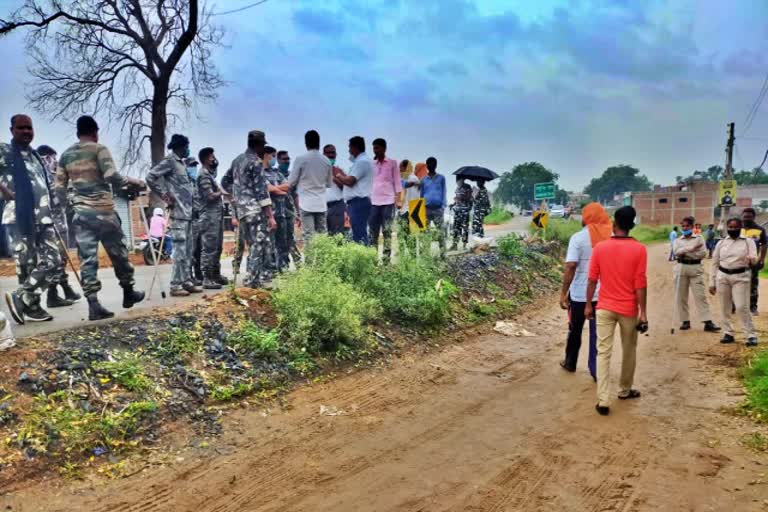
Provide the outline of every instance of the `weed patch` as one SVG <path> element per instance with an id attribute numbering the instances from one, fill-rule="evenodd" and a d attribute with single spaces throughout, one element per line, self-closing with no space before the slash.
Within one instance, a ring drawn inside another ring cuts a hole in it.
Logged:
<path id="1" fill-rule="evenodd" d="M 742 438 L 742 444 L 748 448 L 754 451 L 759 452 L 764 452 L 768 451 L 768 437 L 758 432 L 753 432 L 753 433 L 746 435 Z"/>
<path id="2" fill-rule="evenodd" d="M 495 225 L 502 224 L 511 220 L 514 216 L 513 214 L 502 207 L 498 206 L 494 206 L 489 214 L 484 218 L 484 224 L 489 225 Z"/>
<path id="3" fill-rule="evenodd" d="M 145 363 L 140 357 L 133 354 L 122 354 L 116 356 L 114 361 L 97 362 L 93 364 L 93 368 L 101 377 L 102 384 L 107 384 L 110 380 L 121 386 L 127 390 L 139 393 L 148 393 L 153 387 L 152 381 L 145 373 Z"/>
<path id="4" fill-rule="evenodd" d="M 747 393 L 747 398 L 744 406 L 748 414 L 758 421 L 768 421 L 768 350 L 763 349 L 748 360 L 742 371 L 745 386 Z"/>

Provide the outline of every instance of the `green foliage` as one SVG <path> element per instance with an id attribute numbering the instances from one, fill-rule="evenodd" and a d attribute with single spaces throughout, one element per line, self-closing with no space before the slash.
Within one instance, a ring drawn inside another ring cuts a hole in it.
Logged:
<path id="1" fill-rule="evenodd" d="M 162 335 L 159 343 L 156 347 L 156 352 L 162 357 L 181 357 L 190 355 L 202 351 L 203 344 L 199 329 L 189 330 L 174 327 Z"/>
<path id="2" fill-rule="evenodd" d="M 375 248 L 347 242 L 340 235 L 335 237 L 323 236 L 317 236 L 313 238 L 305 254 L 306 265 L 319 272 L 335 275 L 344 282 L 355 285 L 363 285 L 372 279 L 375 273 L 379 254 Z"/>
<path id="3" fill-rule="evenodd" d="M 498 250 L 502 257 L 509 259 L 518 259 L 525 256 L 525 246 L 518 236 L 514 235 L 509 235 L 497 240 L 497 244 Z"/>
<path id="4" fill-rule="evenodd" d="M 100 374 L 104 375 L 127 390 L 139 393 L 145 393 L 149 391 L 153 388 L 152 380 L 145 373 L 145 363 L 138 355 L 128 353 L 117 356 L 115 361 L 98 362 L 93 364 L 93 368 Z"/>
<path id="5" fill-rule="evenodd" d="M 381 305 L 385 315 L 401 324 L 418 324 L 422 326 L 436 326 L 446 321 L 450 312 L 450 299 L 457 290 L 450 281 L 442 277 L 443 273 L 437 262 L 431 258 L 418 259 L 403 255 L 395 265 L 380 268 L 376 278 L 369 284 L 368 291 L 369 296 L 374 297 Z"/>
<path id="6" fill-rule="evenodd" d="M 581 222 L 571 219 L 550 219 L 546 230 L 540 232 L 542 236 L 545 240 L 554 240 L 560 242 L 563 247 L 567 246 L 571 236 L 581 230 L 582 226 Z M 531 228 L 531 232 L 538 231 Z"/>
<path id="7" fill-rule="evenodd" d="M 509 221 L 513 218 L 513 214 L 500 206 L 493 206 L 491 212 L 485 217 L 484 222 L 487 225 L 495 225 L 502 224 Z"/>
<path id="8" fill-rule="evenodd" d="M 747 435 L 742 438 L 742 444 L 748 448 L 754 451 L 761 452 L 768 452 L 768 437 L 759 432 L 754 432 Z"/>
<path id="9" fill-rule="evenodd" d="M 634 228 L 630 233 L 630 235 L 639 241 L 646 244 L 664 241 L 668 241 L 670 233 L 673 227 L 669 226 L 661 226 L 639 225 Z"/>
<path id="10" fill-rule="evenodd" d="M 747 393 L 746 407 L 747 411 L 757 419 L 763 421 L 768 420 L 768 350 L 764 349 L 754 355 L 743 369 L 743 374 L 744 382 Z"/>
<path id="11" fill-rule="evenodd" d="M 88 456 L 94 448 L 101 447 L 117 452 L 133 438 L 141 433 L 141 428 L 157 409 L 156 402 L 134 402 L 129 404 L 120 411 L 108 410 L 92 412 L 81 407 L 76 397 L 64 391 L 60 391 L 48 396 L 36 396 L 32 409 L 26 417 L 19 431 L 17 441 L 20 447 L 27 447 L 38 453 L 46 453 L 67 456 Z"/>
<path id="12" fill-rule="evenodd" d="M 278 330 L 265 330 L 250 320 L 246 320 L 239 325 L 234 331 L 230 332 L 228 339 L 229 344 L 237 350 L 255 354 L 264 357 L 269 357 L 274 355 L 280 350 L 280 335 Z"/>
<path id="13" fill-rule="evenodd" d="M 538 162 L 528 162 L 515 166 L 511 172 L 503 173 L 498 182 L 497 188 L 493 191 L 493 197 L 496 202 L 503 204 L 513 204 L 523 207 L 528 206 L 534 199 L 534 185 L 538 183 L 557 182 L 559 175 L 548 169 Z"/>
<path id="14" fill-rule="evenodd" d="M 254 391 L 254 385 L 249 382 L 239 382 L 235 384 L 218 385 L 213 387 L 210 392 L 210 398 L 215 401 L 227 401 L 247 395 Z"/>
<path id="15" fill-rule="evenodd" d="M 362 293 L 353 285 L 342 281 L 340 277 L 329 272 L 319 272 L 308 264 L 296 272 L 281 277 L 278 281 L 277 289 L 273 296 L 274 304 L 278 317 L 279 328 L 288 341 L 312 354 L 318 353 L 330 344 L 342 343 L 353 344 L 363 339 L 367 333 L 364 324 L 378 314 L 380 310 L 376 301 Z"/>
<path id="16" fill-rule="evenodd" d="M 593 199 L 599 202 L 612 200 L 615 195 L 628 191 L 639 192 L 647 191 L 651 190 L 652 185 L 649 179 L 645 175 L 641 175 L 639 169 L 633 167 L 628 165 L 620 165 L 610 167 L 604 171 L 602 175 L 598 178 L 593 178 L 583 192 L 588 195 Z"/>

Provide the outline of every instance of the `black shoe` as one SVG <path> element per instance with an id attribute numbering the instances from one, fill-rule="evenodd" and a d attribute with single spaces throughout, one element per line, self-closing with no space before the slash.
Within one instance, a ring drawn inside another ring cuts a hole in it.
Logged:
<path id="1" fill-rule="evenodd" d="M 24 316 L 26 320 L 34 322 L 39 322 L 52 321 L 54 317 L 46 311 L 37 303 L 33 305 L 28 305 L 24 304 Z"/>
<path id="2" fill-rule="evenodd" d="M 748 347 L 754 347 L 758 345 L 758 339 L 755 337 L 750 337 L 745 344 Z"/>
<path id="3" fill-rule="evenodd" d="M 229 279 L 219 273 L 217 273 L 214 280 L 224 286 L 228 285 L 230 283 Z"/>
<path id="4" fill-rule="evenodd" d="M 713 333 L 721 331 L 721 328 L 715 324 L 711 321 L 706 321 L 708 322 L 704 322 L 704 331 L 707 332 L 711 332 Z"/>
<path id="5" fill-rule="evenodd" d="M 132 286 L 127 286 L 123 288 L 123 302 L 122 304 L 123 308 L 130 308 L 134 305 L 144 300 L 146 294 L 142 291 L 135 291 Z"/>
<path id="6" fill-rule="evenodd" d="M 732 335 L 728 334 L 724 334 L 720 341 L 721 344 L 727 344 L 734 343 L 735 339 Z"/>
<path id="7" fill-rule="evenodd" d="M 109 311 L 102 306 L 99 302 L 96 294 L 87 297 L 89 309 L 89 320 L 93 321 L 111 318 L 114 317 L 114 313 Z"/>
<path id="8" fill-rule="evenodd" d="M 60 297 L 58 294 L 57 285 L 53 285 L 48 288 L 47 293 L 47 298 L 46 303 L 48 308 L 52 308 L 63 307 L 71 306 L 74 302 L 65 298 Z"/>
<path id="9" fill-rule="evenodd" d="M 19 325 L 24 325 L 25 321 L 23 311 L 24 313 L 24 305 L 18 293 L 19 292 L 6 292 L 5 296 L 8 307 L 12 317 Z"/>
<path id="10" fill-rule="evenodd" d="M 73 302 L 73 303 L 78 301 L 83 297 L 73 289 L 67 282 L 66 282 L 60 285 L 64 293 L 65 298 Z"/>
<path id="11" fill-rule="evenodd" d="M 193 286 L 202 287 L 203 282 L 203 278 L 194 277 L 191 282 L 195 285 Z"/>
<path id="12" fill-rule="evenodd" d="M 690 321 L 684 321 L 681 326 L 680 329 L 681 330 L 689 330 L 691 327 Z"/>
<path id="13" fill-rule="evenodd" d="M 603 416 L 608 416 L 610 412 L 610 408 L 607 406 L 600 406 L 598 403 L 595 407 L 595 408 L 598 413 L 599 414 Z"/>
<path id="14" fill-rule="evenodd" d="M 203 283 L 203 289 L 222 289 L 223 285 L 213 277 L 209 277 L 211 278 L 204 278 Z"/>
<path id="15" fill-rule="evenodd" d="M 199 286 L 192 281 L 188 281 L 190 282 L 183 283 L 182 286 L 183 289 L 190 293 L 199 293 L 203 291 L 202 286 L 202 282 Z"/>
<path id="16" fill-rule="evenodd" d="M 573 373 L 576 371 L 576 368 L 567 365 L 566 361 L 562 361 L 558 364 L 560 364 L 561 368 L 568 372 Z"/>

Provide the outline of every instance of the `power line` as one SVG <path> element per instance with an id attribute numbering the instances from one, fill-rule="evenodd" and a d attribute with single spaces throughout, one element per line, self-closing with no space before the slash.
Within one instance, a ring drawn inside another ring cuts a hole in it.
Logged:
<path id="1" fill-rule="evenodd" d="M 743 133 L 746 134 L 751 127 L 752 124 L 768 91 L 768 74 L 767 74 L 759 93 L 743 124 L 744 125 L 744 129 Z"/>
<path id="2" fill-rule="evenodd" d="M 758 170 L 762 170 L 762 168 L 768 158 L 768 150 L 766 150 L 766 152 L 762 162 L 761 163 L 755 170 L 756 175 Z"/>
<path id="3" fill-rule="evenodd" d="M 251 4 L 235 9 L 227 11 L 212 13 L 211 16 L 218 16 L 231 14 L 241 12 L 265 3 L 269 0 L 261 0 Z"/>

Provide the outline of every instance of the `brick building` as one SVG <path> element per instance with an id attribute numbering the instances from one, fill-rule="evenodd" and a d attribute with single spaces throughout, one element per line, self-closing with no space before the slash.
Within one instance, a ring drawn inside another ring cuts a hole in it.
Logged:
<path id="1" fill-rule="evenodd" d="M 694 182 L 690 184 L 665 187 L 656 186 L 652 192 L 641 192 L 632 194 L 632 204 L 637 211 L 638 223 L 654 225 L 677 225 L 684 216 L 693 216 L 701 224 L 716 223 L 719 219 L 715 217 L 719 212 L 717 206 L 719 195 L 719 184 L 708 182 Z M 768 201 L 768 185 L 750 185 L 737 187 L 735 208 L 731 210 L 731 214 L 739 214 L 742 208 L 759 205 L 763 201 Z"/>

